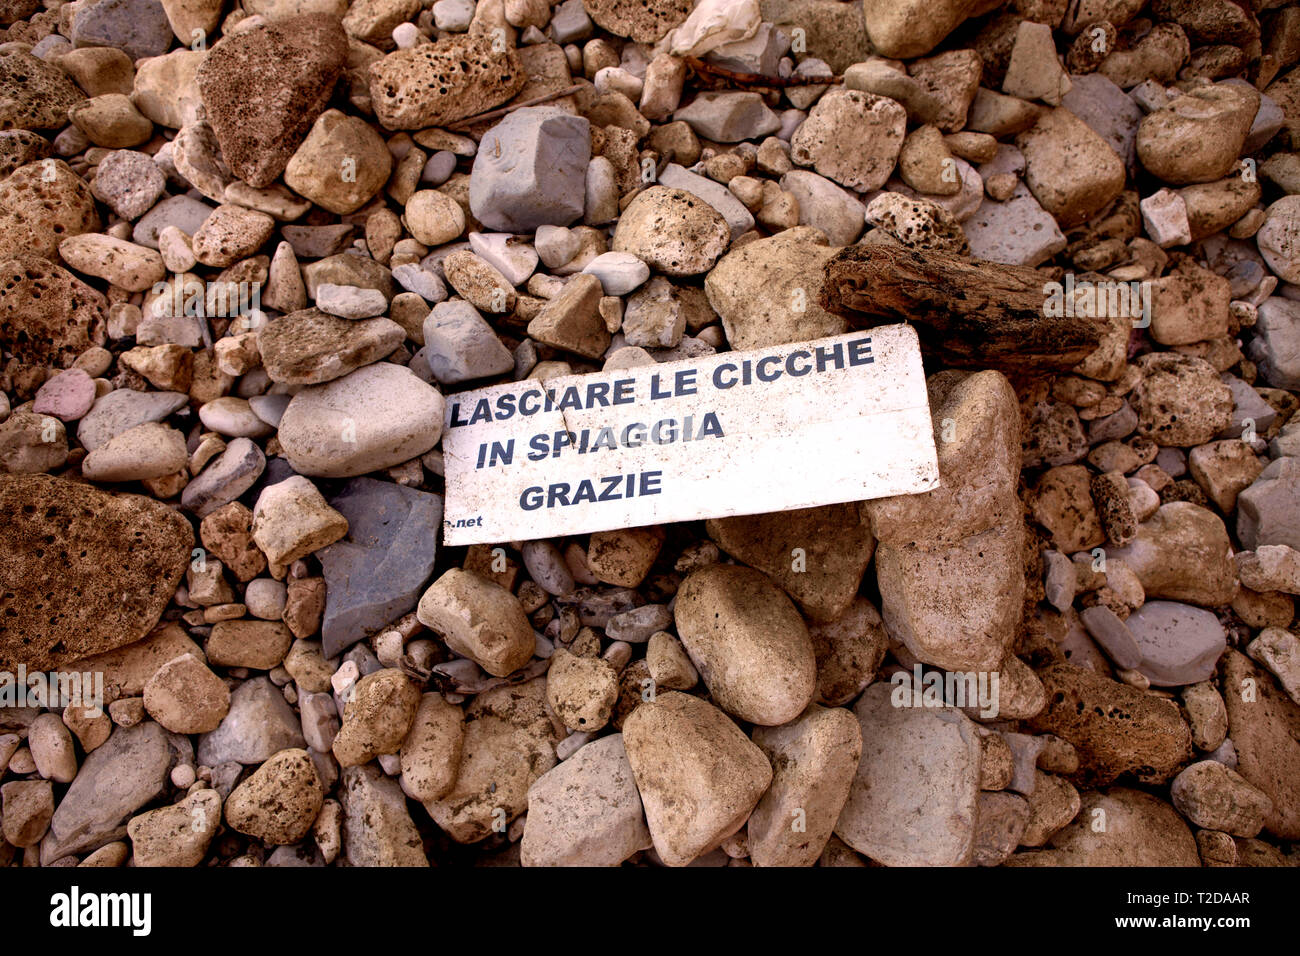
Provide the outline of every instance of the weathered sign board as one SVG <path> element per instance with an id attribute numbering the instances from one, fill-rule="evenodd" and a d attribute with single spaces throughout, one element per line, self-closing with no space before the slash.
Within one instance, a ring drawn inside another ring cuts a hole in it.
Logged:
<path id="1" fill-rule="evenodd" d="M 918 339 L 911 326 L 898 324 L 808 342 L 597 373 L 509 383 L 447 396 L 443 443 L 446 490 L 444 541 L 449 545 L 516 541 L 697 519 L 773 512 L 930 490 L 938 485 L 938 468 Z"/>

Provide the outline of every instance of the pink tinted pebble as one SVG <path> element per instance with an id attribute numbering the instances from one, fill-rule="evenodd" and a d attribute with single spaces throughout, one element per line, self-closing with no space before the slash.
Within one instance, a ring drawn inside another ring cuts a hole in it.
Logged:
<path id="1" fill-rule="evenodd" d="M 34 401 L 33 412 L 51 415 L 65 422 L 79 419 L 89 411 L 95 400 L 95 385 L 93 379 L 84 371 L 78 368 L 72 368 L 59 373 L 44 383 L 37 392 Z"/>

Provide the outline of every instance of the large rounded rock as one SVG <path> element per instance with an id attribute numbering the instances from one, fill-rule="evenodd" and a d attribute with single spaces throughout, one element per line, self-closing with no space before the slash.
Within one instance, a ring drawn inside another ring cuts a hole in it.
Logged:
<path id="1" fill-rule="evenodd" d="M 698 698 L 670 691 L 638 706 L 624 722 L 623 736 L 627 754 L 644 807 L 655 850 L 668 866 L 685 866 L 736 832 L 744 823 L 772 780 L 772 768 L 761 750 L 721 711 Z"/>
<path id="2" fill-rule="evenodd" d="M 90 486 L 43 475 L 0 477 L 0 513 L 6 515 L 6 532 L 0 536 L 0 617 L 6 624 L 0 631 L 0 669 L 14 670 L 20 662 L 32 670 L 51 668 L 139 640 L 156 624 L 172 596 L 190 558 L 195 536 L 188 522 L 173 509 L 141 495 L 111 495 Z"/>
<path id="3" fill-rule="evenodd" d="M 1020 467 L 1020 416 L 1015 394 L 1006 378 L 993 370 L 970 375 L 949 371 L 930 377 L 928 388 L 941 482 L 937 489 L 920 494 L 879 499 L 870 503 L 873 528 L 879 540 L 875 558 L 883 618 L 892 638 L 902 642 L 922 661 L 951 670 L 996 670 L 1009 649 L 1022 613 L 1024 524 L 1016 491 Z"/>
<path id="4" fill-rule="evenodd" d="M 1172 774 L 1191 753 L 1191 733 L 1174 702 L 1155 698 L 1139 690 L 1071 664 L 1055 664 L 1037 672 L 1048 694 L 1048 706 L 1028 722 L 1033 732 L 1053 734 L 1071 743 L 1079 755 L 1079 769 L 1071 778 L 1080 785 L 1105 785 L 1124 773 L 1139 772 L 1155 777 Z"/>
<path id="5" fill-rule="evenodd" d="M 1217 616 L 1210 611 L 1173 601 L 1150 600 L 1128 617 L 1126 625 L 1138 647 L 1142 658 L 1136 669 L 1147 677 L 1154 687 L 1171 687 L 1199 683 L 1213 675 L 1217 661 L 1226 648 L 1226 633 Z"/>
<path id="6" fill-rule="evenodd" d="M 706 532 L 725 552 L 766 574 L 797 602 L 806 615 L 819 622 L 839 618 L 856 595 L 876 545 L 866 513 L 856 502 L 806 509 L 707 521 Z"/>
<path id="7" fill-rule="evenodd" d="M 825 312 L 818 304 L 821 293 L 823 267 L 836 250 L 813 240 L 810 230 L 796 230 L 751 242 L 723 256 L 706 277 L 704 287 L 710 305 L 720 315 L 727 340 L 733 349 L 751 349 L 828 337 L 847 331 L 845 318 Z"/>
<path id="8" fill-rule="evenodd" d="M 1234 167 L 1259 108 L 1260 94 L 1250 86 L 1219 84 L 1194 89 L 1146 116 L 1138 128 L 1136 144 L 1138 157 L 1145 169 L 1166 182 L 1178 185 L 1209 182 L 1226 176 Z"/>
<path id="9" fill-rule="evenodd" d="M 531 625 L 518 598 L 505 588 L 471 572 L 452 567 L 430 587 L 419 600 L 417 615 L 420 622 L 440 635 L 452 650 L 471 659 L 495 676 L 505 676 L 529 662 L 535 648 L 535 640 Z"/>
<path id="10" fill-rule="evenodd" d="M 287 845 L 296 843 L 308 834 L 324 802 L 325 788 L 318 775 L 312 757 L 303 749 L 286 749 L 275 754 L 232 791 L 225 804 L 226 821 L 234 829 L 270 845 Z"/>
<path id="11" fill-rule="evenodd" d="M 615 229 L 611 245 L 611 251 L 632 253 L 658 271 L 671 276 L 689 276 L 707 272 L 726 249 L 730 239 L 730 231 L 724 218 L 703 200 L 683 190 L 654 186 L 640 193 L 625 210 Z"/>
<path id="12" fill-rule="evenodd" d="M 265 26 L 224 36 L 207 54 L 197 72 L 198 88 L 225 161 L 239 178 L 256 188 L 268 187 L 283 170 L 329 100 L 347 57 L 347 37 L 337 19 L 320 14 L 275 21 Z"/>
<path id="13" fill-rule="evenodd" d="M 773 726 L 792 720 L 811 702 L 816 686 L 816 659 L 804 621 L 787 596 L 759 571 L 739 566 L 713 565 L 689 574 L 678 592 L 674 611 L 677 630 L 692 660 L 719 707 L 747 722 Z"/>
<path id="14" fill-rule="evenodd" d="M 847 844 L 876 861 L 891 866 L 957 866 L 969 863 L 974 847 L 976 802 L 980 787 L 981 743 L 977 725 L 955 707 L 912 707 L 913 689 L 906 684 L 888 685 L 879 683 L 869 686 L 852 709 L 861 727 L 862 755 L 834 832 Z"/>
<path id="15" fill-rule="evenodd" d="M 442 395 L 405 368 L 391 363 L 379 363 L 358 369 L 327 384 L 307 387 L 293 397 L 280 421 L 278 437 L 289 464 L 300 474 L 323 477 L 352 477 L 396 465 L 421 455 L 437 445 L 442 430 L 444 403 Z"/>

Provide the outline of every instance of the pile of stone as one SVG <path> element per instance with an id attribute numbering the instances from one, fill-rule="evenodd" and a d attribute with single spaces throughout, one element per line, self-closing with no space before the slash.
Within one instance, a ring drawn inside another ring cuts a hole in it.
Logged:
<path id="1" fill-rule="evenodd" d="M 1300 11 L 1269 0 L 562 0 L 6 0 L 0 17 L 0 671 L 97 675 L 103 701 L 0 700 L 0 866 L 424 865 L 463 861 L 542 865 L 1280 865 L 1300 837 L 1300 270 Z M 1053 362 L 945 368 L 941 352 L 926 357 L 941 486 L 930 493 L 781 513 L 464 548 L 442 547 L 444 397 L 463 389 L 815 339 L 849 327 L 820 304 L 825 264 L 854 243 L 1038 271 L 1044 306 L 1097 319 L 1100 345 L 1064 372 Z"/>

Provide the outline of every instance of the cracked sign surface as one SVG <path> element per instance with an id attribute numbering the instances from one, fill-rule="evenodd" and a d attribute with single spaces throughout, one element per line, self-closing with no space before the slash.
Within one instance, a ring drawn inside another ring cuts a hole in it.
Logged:
<path id="1" fill-rule="evenodd" d="M 940 483 L 923 367 L 915 330 L 901 323 L 807 342 L 589 374 L 517 382 L 447 395 L 443 443 L 446 485 L 445 544 L 458 545 L 525 540 L 698 519 L 772 512 L 931 490 Z"/>

